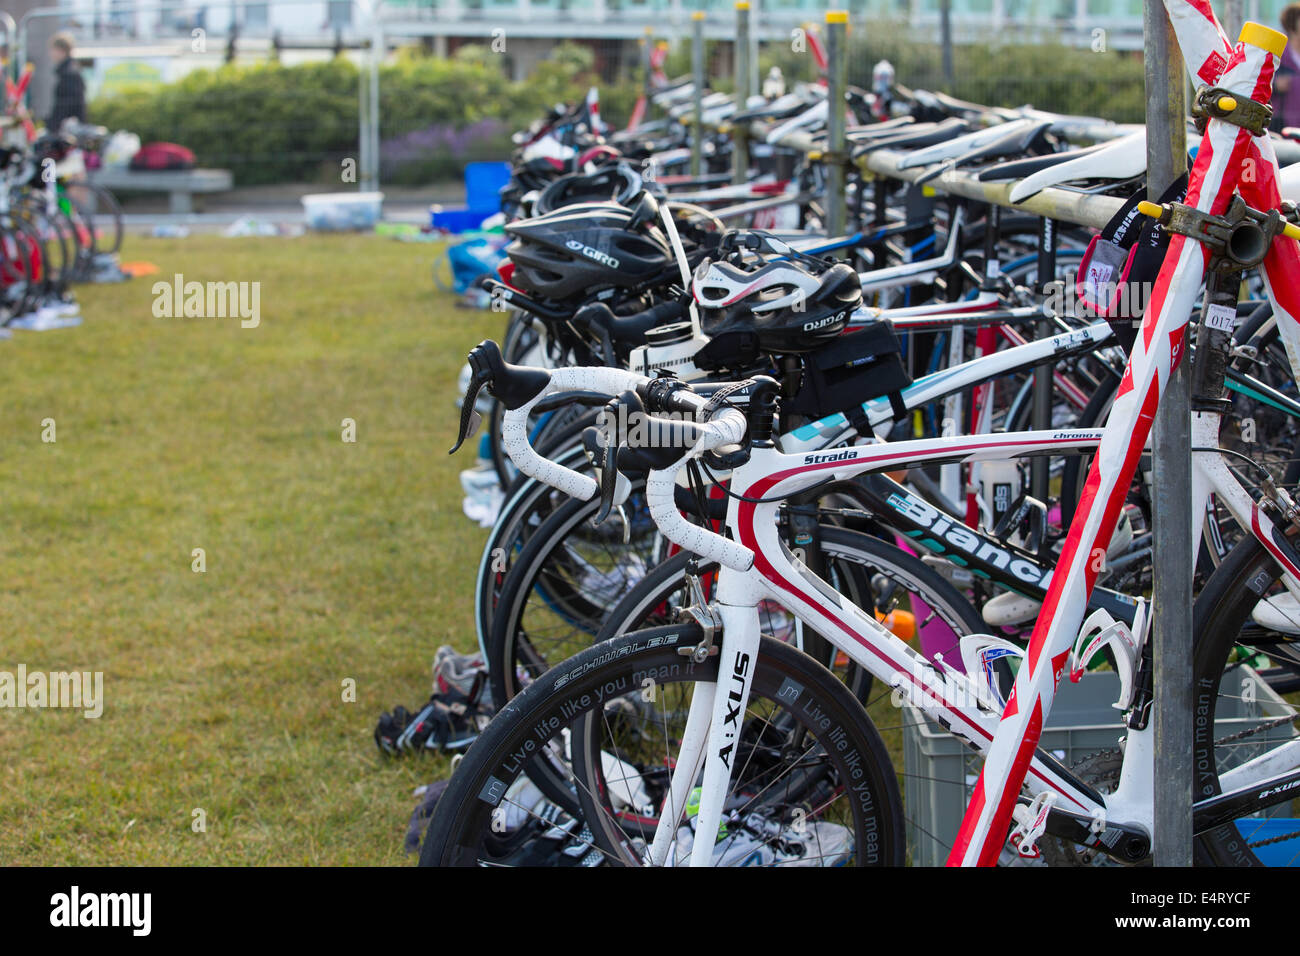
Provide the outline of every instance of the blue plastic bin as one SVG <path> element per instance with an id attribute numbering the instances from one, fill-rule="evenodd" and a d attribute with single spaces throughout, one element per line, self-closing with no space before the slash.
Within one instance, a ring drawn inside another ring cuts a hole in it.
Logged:
<path id="1" fill-rule="evenodd" d="M 483 221 L 499 211 L 499 191 L 510 179 L 510 167 L 508 163 L 496 162 L 478 162 L 467 164 L 464 175 L 467 201 L 466 205 L 431 211 L 431 227 L 455 233 L 477 230 Z"/>

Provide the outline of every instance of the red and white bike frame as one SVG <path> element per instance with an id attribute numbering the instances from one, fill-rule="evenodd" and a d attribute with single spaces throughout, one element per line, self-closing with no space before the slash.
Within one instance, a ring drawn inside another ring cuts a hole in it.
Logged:
<path id="1" fill-rule="evenodd" d="M 1151 428 L 1162 389 L 1183 356 L 1186 326 L 1199 294 L 1209 252 L 1201 243 L 1174 234 L 1132 353 L 1028 649 L 948 861 L 949 865 L 994 865 L 998 859 L 1013 812 L 1084 613 L 1109 540 Z M 1267 102 L 1285 37 L 1255 24 L 1246 25 L 1242 42 L 1230 46 L 1205 0 L 1165 0 L 1181 46 L 1198 82 L 1219 85 L 1234 95 Z M 1268 140 L 1226 122 L 1210 119 L 1190 175 L 1186 204 L 1210 214 L 1223 214 L 1237 188 L 1248 203 L 1264 209 L 1275 209 L 1279 200 L 1276 160 Z M 1295 279 L 1300 276 L 1300 251 L 1293 240 L 1278 239 L 1263 266 L 1293 367 L 1299 355 Z M 1195 512 L 1198 523 L 1205 516 L 1203 507 Z M 1251 528 L 1265 541 L 1263 528 Z"/>

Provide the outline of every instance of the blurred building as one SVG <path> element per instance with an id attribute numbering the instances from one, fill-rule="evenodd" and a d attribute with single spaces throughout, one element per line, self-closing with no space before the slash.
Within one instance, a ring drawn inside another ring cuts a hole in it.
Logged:
<path id="1" fill-rule="evenodd" d="M 69 0 L 39 9 L 29 0 L 6 5 L 23 24 L 27 58 L 38 65 L 32 104 L 39 116 L 47 106 L 49 75 L 44 46 L 55 29 L 69 29 L 78 37 L 77 57 L 84 65 L 90 96 L 117 84 L 173 81 L 190 70 L 229 59 L 263 60 L 275 50 L 285 63 L 335 55 L 339 51 L 358 50 L 369 40 L 375 21 L 382 25 L 387 44 L 418 42 L 443 55 L 463 42 L 488 42 L 500 30 L 511 40 L 511 68 L 518 78 L 559 39 L 590 40 L 601 60 L 624 62 L 637 56 L 635 43 L 651 29 L 658 38 L 685 37 L 693 10 L 703 9 L 709 36 L 728 37 L 735 17 L 733 0 L 209 0 Z M 986 38 L 1057 39 L 1071 44 L 1121 50 L 1141 47 L 1143 0 L 951 0 L 952 35 L 957 44 Z M 789 38 L 791 28 L 820 19 L 826 9 L 848 9 L 856 29 L 905 28 L 921 39 L 938 37 L 942 0 L 752 0 L 757 37 L 769 40 Z M 1274 25 L 1286 0 L 1245 0 L 1246 17 Z"/>

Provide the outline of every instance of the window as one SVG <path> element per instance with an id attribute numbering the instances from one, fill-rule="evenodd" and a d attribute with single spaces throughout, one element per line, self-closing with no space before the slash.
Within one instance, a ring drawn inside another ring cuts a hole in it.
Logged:
<path id="1" fill-rule="evenodd" d="M 340 29 L 350 26 L 352 17 L 353 0 L 329 0 L 328 8 L 328 25 L 330 29 Z"/>
<path id="2" fill-rule="evenodd" d="M 244 4 L 242 25 L 245 30 L 266 31 L 269 21 L 269 4 L 265 2 L 248 2 Z"/>

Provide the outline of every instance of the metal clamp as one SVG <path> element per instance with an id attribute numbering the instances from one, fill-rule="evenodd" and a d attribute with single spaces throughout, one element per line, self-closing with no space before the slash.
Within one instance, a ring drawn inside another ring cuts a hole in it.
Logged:
<path id="1" fill-rule="evenodd" d="M 1198 119 L 1215 118 L 1247 130 L 1256 136 L 1264 135 L 1272 119 L 1273 111 L 1269 105 L 1236 95 L 1222 87 L 1198 87 L 1191 108 L 1192 116 Z"/>
<path id="2" fill-rule="evenodd" d="M 1300 240 L 1300 228 L 1289 222 L 1282 211 L 1274 210 L 1264 213 L 1249 207 L 1239 195 L 1234 195 L 1227 210 L 1221 215 L 1211 215 L 1183 203 L 1159 204 L 1145 201 L 1138 204 L 1139 212 L 1159 221 L 1169 232 L 1189 237 L 1203 244 L 1211 251 L 1209 270 L 1225 273 L 1238 272 L 1258 266 L 1266 256 L 1273 240 L 1280 234 Z"/>

